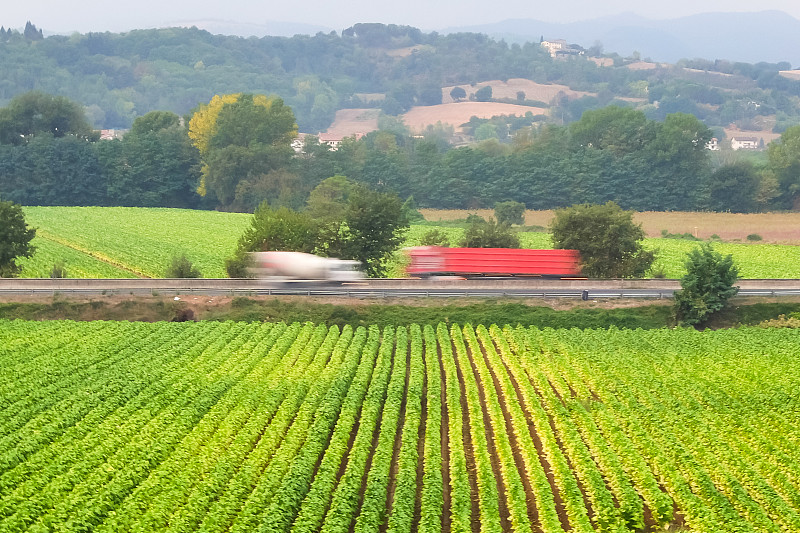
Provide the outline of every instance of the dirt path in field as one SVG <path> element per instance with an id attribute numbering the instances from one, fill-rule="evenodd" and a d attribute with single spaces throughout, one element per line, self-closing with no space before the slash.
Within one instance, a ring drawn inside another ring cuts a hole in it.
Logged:
<path id="1" fill-rule="evenodd" d="M 454 364 L 459 382 L 460 392 L 459 398 L 461 406 L 462 418 L 462 444 L 464 449 L 467 469 L 469 475 L 469 479 L 472 505 L 471 512 L 471 523 L 473 533 L 480 533 L 480 512 L 478 503 L 480 498 L 477 481 L 477 472 L 473 446 L 471 437 L 469 417 L 469 408 L 467 402 L 463 369 L 457 363 L 457 359 L 454 357 Z M 453 341 L 451 341 L 452 346 L 451 349 L 456 354 L 456 347 Z"/>
<path id="2" fill-rule="evenodd" d="M 64 240 L 42 231 L 41 229 L 37 229 L 37 237 L 47 240 L 66 247 L 88 256 L 96 260 L 132 274 L 139 278 L 150 279 L 150 277 L 139 271 L 135 270 L 104 255 L 78 246 L 70 241 Z"/>

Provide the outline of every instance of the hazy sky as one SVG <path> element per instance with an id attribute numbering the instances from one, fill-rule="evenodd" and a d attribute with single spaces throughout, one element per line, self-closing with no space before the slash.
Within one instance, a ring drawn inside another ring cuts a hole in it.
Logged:
<path id="1" fill-rule="evenodd" d="M 800 19 L 800 3 L 795 0 L 762 0 L 755 3 L 750 0 L 674 0 L 655 2 L 624 0 L 577 0 L 554 2 L 538 0 L 506 0 L 502 2 L 487 0 L 339 0 L 290 0 L 263 2 L 248 0 L 227 0 L 222 2 L 206 0 L 86 0 L 76 1 L 54 0 L 23 0 L 5 2 L 0 12 L 0 26 L 22 28 L 28 19 L 39 28 L 52 32 L 122 31 L 135 28 L 161 27 L 171 23 L 212 19 L 259 24 L 269 21 L 301 22 L 341 30 L 357 22 L 379 22 L 411 25 L 426 30 L 527 18 L 553 22 L 569 22 L 628 12 L 633 12 L 649 18 L 665 19 L 703 12 L 780 10 Z"/>

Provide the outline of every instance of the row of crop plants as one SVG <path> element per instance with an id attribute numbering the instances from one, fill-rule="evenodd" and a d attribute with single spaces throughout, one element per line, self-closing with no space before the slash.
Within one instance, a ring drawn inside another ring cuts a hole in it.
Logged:
<path id="1" fill-rule="evenodd" d="M 683 526 L 700 531 L 800 531 L 800 412 L 797 331 L 745 329 L 720 332 L 684 330 L 563 330 L 452 325 L 342 328 L 310 324 L 47 322 L 0 321 L 0 531 L 224 531 L 361 532 L 641 531 Z"/>

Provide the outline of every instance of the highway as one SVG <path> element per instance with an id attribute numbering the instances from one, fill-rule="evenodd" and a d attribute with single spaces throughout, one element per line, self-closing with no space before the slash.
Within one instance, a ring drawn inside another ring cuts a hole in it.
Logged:
<path id="1" fill-rule="evenodd" d="M 62 295 L 67 296 L 131 295 L 140 296 L 157 295 L 170 296 L 193 295 L 262 296 L 296 295 L 301 296 L 360 298 L 493 298 L 581 298 L 585 299 L 618 298 L 670 298 L 680 287 L 678 280 L 653 279 L 633 280 L 559 280 L 525 279 L 468 280 L 456 279 L 423 280 L 403 279 L 372 279 L 344 285 L 313 281 L 276 281 L 244 279 L 0 279 L 0 297 L 26 297 Z M 800 296 L 800 280 L 738 280 L 739 296 Z"/>

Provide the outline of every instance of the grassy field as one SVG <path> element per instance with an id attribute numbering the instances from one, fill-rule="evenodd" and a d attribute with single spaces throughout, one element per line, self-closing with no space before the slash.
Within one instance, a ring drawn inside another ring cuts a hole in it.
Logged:
<path id="1" fill-rule="evenodd" d="M 227 531 L 358 532 L 511 532 L 800 531 L 800 402 L 796 393 L 800 385 L 800 330 L 747 328 L 703 332 L 687 329 L 562 329 L 434 324 L 343 327 L 297 323 L 37 322 L 0 320 L 0 451 L 0 531 Z"/>
<path id="2" fill-rule="evenodd" d="M 171 209 L 75 207 L 25 207 L 28 223 L 38 230 L 34 243 L 39 250 L 33 258 L 21 261 L 24 277 L 47 277 L 55 261 L 64 260 L 69 277 L 99 278 L 120 277 L 162 277 L 172 255 L 186 254 L 206 278 L 225 277 L 224 259 L 232 254 L 238 239 L 249 223 L 249 214 Z M 800 278 L 800 223 L 800 214 L 742 215 L 695 213 L 644 213 L 639 215 L 651 227 L 660 229 L 649 233 L 644 246 L 658 251 L 658 259 L 653 270 L 671 278 L 680 278 L 684 272 L 683 264 L 686 253 L 697 245 L 694 241 L 659 238 L 662 228 L 674 233 L 688 233 L 686 224 L 706 223 L 698 234 L 737 235 L 738 241 L 716 242 L 716 250 L 732 254 L 743 278 Z M 438 221 L 454 245 L 463 237 L 463 226 L 453 221 L 466 216 L 466 212 L 424 212 L 430 221 Z M 552 246 L 547 232 L 528 231 L 519 234 L 523 246 L 529 248 L 548 248 Z M 425 225 L 414 225 L 407 235 L 406 246 L 418 245 L 421 238 L 436 222 L 429 222 Z M 548 212 L 528 212 L 526 221 L 529 226 L 546 227 L 552 214 Z M 401 276 L 403 272 L 403 254 L 398 252 L 390 275 Z M 765 240 L 750 244 L 745 237 L 751 233 L 759 233 Z"/>
<path id="3" fill-rule="evenodd" d="M 109 207 L 25 207 L 27 222 L 38 230 L 34 244 L 41 250 L 31 260 L 24 262 L 23 276 L 30 277 L 46 276 L 55 257 L 64 259 L 70 277 L 162 277 L 173 255 L 186 254 L 206 278 L 226 277 L 223 260 L 234 252 L 237 240 L 249 224 L 251 216 L 246 214 L 209 211 L 170 209 Z M 126 272 L 115 271 L 115 276 L 106 275 L 110 266 Z M 68 257 L 60 256 L 65 246 L 71 250 Z"/>

